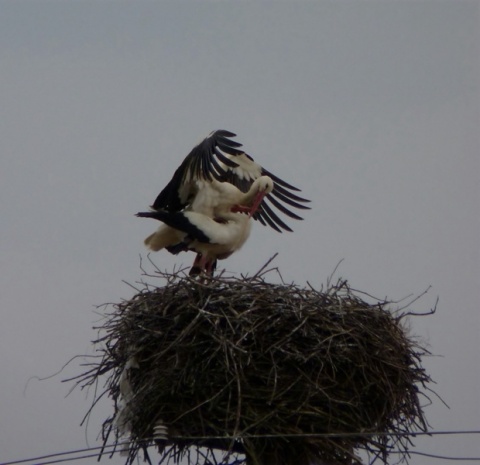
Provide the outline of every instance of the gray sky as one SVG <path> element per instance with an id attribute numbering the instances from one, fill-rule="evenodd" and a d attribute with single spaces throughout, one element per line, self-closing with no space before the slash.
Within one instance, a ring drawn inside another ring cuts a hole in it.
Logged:
<path id="1" fill-rule="evenodd" d="M 133 292 L 122 280 L 132 283 L 140 278 L 139 255 L 146 255 L 142 241 L 157 225 L 132 215 L 150 204 L 193 145 L 215 128 L 235 131 L 248 152 L 265 167 L 298 187 L 314 202 L 304 221 L 293 223 L 294 234 L 280 234 L 257 225 L 243 250 L 221 264 L 233 273 L 254 273 L 277 251 L 276 262 L 285 280 L 321 286 L 342 258 L 339 275 L 349 280 L 352 286 L 378 296 L 399 299 L 434 286 L 414 309 L 425 312 L 440 298 L 436 315 L 411 320 L 412 333 L 422 338 L 435 356 L 423 361 L 448 409 L 437 399 L 425 412 L 434 430 L 480 430 L 479 319 L 480 282 L 479 149 L 479 3 L 475 1 L 210 2 L 96 1 L 0 1 L 0 104 L 1 291 L 0 462 L 84 447 L 95 445 L 100 423 L 112 412 L 108 400 L 98 407 L 86 432 L 78 425 L 93 397 L 77 391 L 65 398 L 70 387 L 59 381 L 80 371 L 74 364 L 52 380 L 26 383 L 31 376 L 47 376 L 57 371 L 72 356 L 92 353 L 91 340 L 95 338 L 95 305 L 131 297 Z M 466 436 L 415 438 L 416 450 L 458 456 L 480 456 L 478 437 Z M 175 264 L 189 265 L 194 257 L 159 253 L 153 257 L 160 268 L 172 270 Z M 437 464 L 437 460 L 413 457 L 412 464 Z M 122 457 L 105 463 L 123 464 Z"/>

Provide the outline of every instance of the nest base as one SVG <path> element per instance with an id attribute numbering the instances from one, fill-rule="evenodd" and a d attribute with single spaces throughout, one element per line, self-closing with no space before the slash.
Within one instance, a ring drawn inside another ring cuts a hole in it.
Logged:
<path id="1" fill-rule="evenodd" d="M 410 432 L 427 430 L 419 398 L 430 379 L 419 362 L 427 352 L 409 337 L 402 322 L 406 312 L 392 312 L 390 301 L 365 302 L 343 279 L 318 291 L 293 284 L 270 284 L 261 275 L 250 278 L 216 278 L 200 281 L 183 276 L 161 273 L 167 284 L 158 288 L 147 284 L 131 299 L 115 305 L 100 330 L 106 334 L 96 342 L 104 356 L 95 373 L 83 378 L 84 384 L 92 383 L 100 374 L 108 376 L 106 392 L 115 401 L 115 413 L 103 423 L 105 442 L 114 430 L 117 442 L 126 434 L 131 442 L 127 461 L 132 462 L 140 449 L 156 444 L 167 462 L 190 455 L 192 448 L 205 448 L 207 456 L 218 448 L 225 451 L 221 464 L 276 465 L 301 464 L 351 464 L 360 462 L 354 451 L 364 450 L 386 463 L 392 449 L 408 450 Z"/>

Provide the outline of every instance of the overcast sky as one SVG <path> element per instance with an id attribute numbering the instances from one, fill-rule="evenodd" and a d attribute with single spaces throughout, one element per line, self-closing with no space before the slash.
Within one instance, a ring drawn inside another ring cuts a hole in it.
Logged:
<path id="1" fill-rule="evenodd" d="M 423 361 L 448 409 L 438 400 L 424 410 L 434 431 L 480 429 L 479 372 L 480 317 L 479 112 L 479 1 L 334 1 L 328 2 L 114 1 L 4 1 L 0 2 L 0 189 L 1 207 L 0 462 L 86 447 L 96 445 L 101 422 L 113 411 L 108 399 L 98 406 L 87 429 L 78 426 L 93 397 L 77 391 L 65 398 L 70 386 L 59 381 L 80 371 L 74 364 L 52 380 L 26 382 L 32 376 L 45 377 L 59 370 L 73 355 L 91 354 L 97 305 L 131 297 L 134 291 L 122 281 L 133 283 L 140 278 L 139 255 L 146 256 L 142 240 L 158 226 L 152 221 L 135 218 L 134 213 L 149 206 L 193 145 L 212 130 L 222 128 L 237 133 L 247 152 L 270 171 L 299 187 L 313 203 L 303 222 L 291 222 L 294 233 L 279 234 L 257 224 L 244 248 L 221 265 L 234 274 L 256 272 L 273 254 L 285 280 L 320 286 L 343 258 L 338 274 L 357 289 L 394 300 L 432 288 L 413 308 L 426 312 L 440 299 L 436 315 L 411 319 L 412 334 L 420 337 L 435 356 Z M 478 436 L 415 438 L 416 450 L 456 456 L 480 456 Z M 175 257 L 160 252 L 152 257 L 162 270 L 192 263 L 192 253 Z M 411 463 L 423 465 L 438 464 L 438 460 L 413 456 Z M 104 463 L 124 464 L 122 457 Z"/>

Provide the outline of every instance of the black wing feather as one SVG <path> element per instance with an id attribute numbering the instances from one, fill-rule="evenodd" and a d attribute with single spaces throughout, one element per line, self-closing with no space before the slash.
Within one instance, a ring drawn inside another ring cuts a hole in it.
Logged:
<path id="1" fill-rule="evenodd" d="M 266 213 L 276 225 L 283 229 L 287 231 L 292 232 L 292 229 L 282 221 L 270 207 L 267 202 L 264 201 L 262 205 L 263 209 Z"/>
<path id="2" fill-rule="evenodd" d="M 219 149 L 228 154 L 233 155 L 238 155 L 244 152 L 237 149 L 243 144 L 227 139 L 230 137 L 236 137 L 234 133 L 224 130 L 217 130 L 212 133 L 191 150 L 182 163 L 177 169 L 167 186 L 162 190 L 153 203 L 152 208 L 156 210 L 179 211 L 186 207 L 189 203 L 189 199 L 180 199 L 180 190 L 182 186 L 187 180 L 189 174 L 197 178 L 211 181 L 213 178 L 218 179 L 224 174 L 225 170 L 221 167 L 216 159 L 219 160 L 229 167 L 233 168 L 239 166 L 234 161 L 226 157 Z"/>
<path id="3" fill-rule="evenodd" d="M 274 181 L 275 187 L 275 192 L 282 194 L 283 196 L 295 201 L 299 202 L 308 203 L 311 201 L 303 198 L 291 192 L 286 188 L 279 184 L 275 182 Z M 299 191 L 299 189 L 296 190 Z"/>
<path id="4" fill-rule="evenodd" d="M 183 212 L 170 212 L 162 210 L 157 211 L 140 212 L 135 215 L 138 217 L 152 218 L 160 221 L 173 228 L 185 232 L 190 238 L 200 241 L 198 242 L 210 243 L 209 237 L 200 229 L 189 221 L 188 217 L 185 216 Z"/>
<path id="5" fill-rule="evenodd" d="M 274 175 L 266 169 L 262 168 L 262 175 L 265 175 L 270 177 L 275 183 L 287 188 L 288 189 L 296 191 L 301 191 L 300 189 L 296 187 L 291 185 L 280 178 Z"/>
<path id="6" fill-rule="evenodd" d="M 291 211 L 287 209 L 284 205 L 277 201 L 274 196 L 269 196 L 268 199 L 273 205 L 276 208 L 286 215 L 294 219 L 299 220 L 303 220 L 303 218 L 297 215 Z"/>
<path id="7" fill-rule="evenodd" d="M 221 182 L 223 178 L 225 175 L 225 171 L 221 165 L 217 162 L 216 157 L 212 157 L 211 161 L 212 165 L 213 168 L 212 173 L 216 180 Z"/>
<path id="8" fill-rule="evenodd" d="M 218 158 L 221 161 L 226 165 L 232 168 L 234 168 L 238 167 L 238 164 L 234 161 L 224 155 L 223 154 L 216 146 L 214 149 L 215 154 Z M 241 153 L 240 151 L 239 155 Z"/>
<path id="9" fill-rule="evenodd" d="M 228 182 L 234 185 L 243 192 L 248 192 L 254 180 L 246 178 L 241 178 L 232 171 L 239 166 L 230 156 L 243 155 L 253 161 L 253 158 L 241 150 L 242 144 L 230 138 L 237 136 L 232 132 L 225 130 L 216 130 L 194 147 L 177 169 L 167 186 L 160 193 L 151 207 L 155 210 L 161 210 L 169 212 L 180 212 L 191 202 L 191 197 L 196 192 L 188 192 L 188 185 L 184 189 L 187 198 L 180 198 L 181 186 L 195 178 L 211 181 L 215 179 L 221 182 Z M 292 231 L 278 216 L 275 210 L 282 213 L 291 218 L 298 220 L 303 219 L 291 211 L 288 207 L 292 207 L 296 209 L 310 209 L 304 204 L 310 201 L 295 194 L 292 192 L 300 192 L 300 189 L 288 183 L 262 167 L 261 174 L 270 177 L 274 183 L 274 190 L 264 199 L 270 202 L 271 206 L 264 201 L 253 217 L 263 225 L 267 225 L 279 232 L 283 230 Z"/>
<path id="10" fill-rule="evenodd" d="M 297 202 L 291 199 L 293 198 L 302 201 L 309 202 L 308 200 L 299 198 L 299 197 L 294 195 L 287 191 L 282 190 L 281 186 L 275 185 L 274 191 L 268 196 L 276 196 L 279 200 L 292 206 L 299 209 L 310 209 L 310 207 Z"/>
<path id="11" fill-rule="evenodd" d="M 265 210 L 265 202 L 263 202 L 261 206 L 253 216 L 256 219 L 260 219 L 260 218 L 264 221 L 263 225 L 268 225 L 278 232 L 282 233 L 281 229 L 276 225 L 268 215 Z"/>
<path id="12" fill-rule="evenodd" d="M 311 208 L 303 204 L 311 201 L 301 197 L 291 192 L 292 190 L 300 193 L 300 190 L 276 176 L 262 167 L 261 174 L 270 177 L 274 183 L 274 190 L 265 197 L 272 203 L 274 208 L 294 219 L 301 220 L 302 218 L 288 209 L 284 204 L 300 209 L 309 209 Z M 268 225 L 277 231 L 281 232 L 278 226 L 288 231 L 292 231 L 274 212 L 271 207 L 262 208 L 264 201 L 257 212 L 253 217 L 264 225 Z M 247 192 L 254 181 L 254 179 L 241 178 L 235 174 L 232 170 L 228 170 L 218 178 L 223 182 L 228 182 L 234 185 L 243 192 Z M 253 161 L 252 157 L 245 153 L 244 155 Z"/>

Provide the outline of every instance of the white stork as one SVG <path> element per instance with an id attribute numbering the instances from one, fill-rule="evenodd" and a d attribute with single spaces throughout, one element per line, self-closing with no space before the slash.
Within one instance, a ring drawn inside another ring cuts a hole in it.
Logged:
<path id="1" fill-rule="evenodd" d="M 192 150 L 175 172 L 171 180 L 160 193 L 151 207 L 154 211 L 137 213 L 137 216 L 154 218 L 164 223 L 158 230 L 145 239 L 146 246 L 155 251 L 165 248 L 170 252 L 176 254 L 181 251 L 192 250 L 198 252 L 190 274 L 197 274 L 203 270 L 210 274 L 215 270 L 216 260 L 226 258 L 241 247 L 247 239 L 251 228 L 250 218 L 254 218 L 264 225 L 268 225 L 279 232 L 283 230 L 292 231 L 277 215 L 266 201 L 270 201 L 273 207 L 292 218 L 303 219 L 288 209 L 285 204 L 298 209 L 309 209 L 304 203 L 310 202 L 292 193 L 299 190 L 274 175 L 259 165 L 248 155 L 239 149 L 242 145 L 230 139 L 236 135 L 226 130 L 218 130 L 213 132 L 197 145 Z"/>

